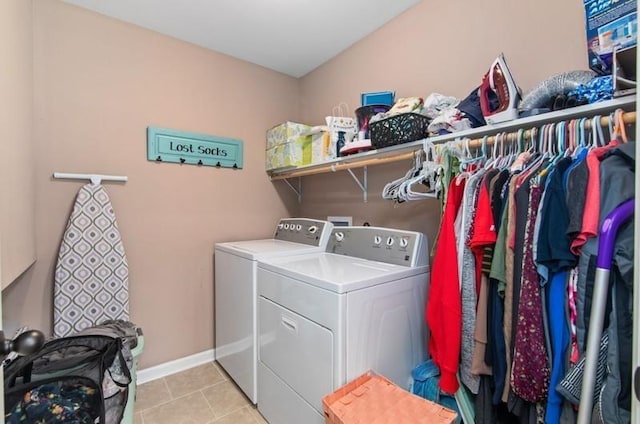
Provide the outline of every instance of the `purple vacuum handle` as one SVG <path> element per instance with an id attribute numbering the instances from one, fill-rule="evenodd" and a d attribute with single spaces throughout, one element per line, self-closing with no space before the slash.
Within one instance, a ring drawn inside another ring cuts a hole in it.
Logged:
<path id="1" fill-rule="evenodd" d="M 581 390 L 581 394 L 577 420 L 577 424 L 588 424 L 592 422 L 591 418 L 593 406 L 593 395 L 596 379 L 600 341 L 602 336 L 607 300 L 607 294 L 616 238 L 619 229 L 634 213 L 634 199 L 630 199 L 619 206 L 607 215 L 602 224 L 599 239 L 597 263 L 594 282 L 593 299 L 590 315 L 590 326 L 587 336 L 587 342 L 585 354 L 585 363 Z"/>
<path id="2" fill-rule="evenodd" d="M 634 199 L 630 199 L 619 206 L 609 213 L 602 223 L 601 230 L 599 237 L 599 241 L 597 263 L 598 268 L 610 270 L 611 269 L 615 243 L 619 227 L 623 225 L 634 213 Z"/>

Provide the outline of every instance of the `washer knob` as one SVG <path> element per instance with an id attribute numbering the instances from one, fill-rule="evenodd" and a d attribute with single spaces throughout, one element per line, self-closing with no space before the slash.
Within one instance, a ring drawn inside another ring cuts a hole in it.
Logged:
<path id="1" fill-rule="evenodd" d="M 336 232 L 335 235 L 336 241 L 341 242 L 344 238 L 344 233 L 342 232 Z"/>
<path id="2" fill-rule="evenodd" d="M 374 237 L 374 245 L 380 245 L 382 241 L 382 237 L 378 235 L 377 235 L 375 236 Z"/>
<path id="3" fill-rule="evenodd" d="M 389 237 L 388 237 L 386 242 L 387 246 L 392 246 L 394 244 L 394 240 L 391 236 Z"/>
<path id="4" fill-rule="evenodd" d="M 318 229 L 318 227 L 314 225 L 313 225 L 308 228 L 308 232 L 312 234 L 316 233 Z"/>
<path id="5" fill-rule="evenodd" d="M 400 247 L 405 248 L 408 246 L 408 239 L 403 237 L 401 239 L 400 237 L 399 243 Z"/>
<path id="6" fill-rule="evenodd" d="M 302 225 L 298 224 L 296 227 L 296 231 L 301 231 L 302 227 Z"/>
<path id="7" fill-rule="evenodd" d="M 284 224 L 284 229 L 287 230 L 289 229 L 290 225 L 287 223 Z"/>
<path id="8" fill-rule="evenodd" d="M 280 223 L 279 225 L 278 223 L 278 229 L 283 229 L 284 225 L 285 224 Z"/>

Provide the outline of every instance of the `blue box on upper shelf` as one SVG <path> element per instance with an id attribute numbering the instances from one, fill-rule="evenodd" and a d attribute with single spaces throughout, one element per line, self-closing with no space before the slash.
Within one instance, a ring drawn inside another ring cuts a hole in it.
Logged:
<path id="1" fill-rule="evenodd" d="M 382 105 L 393 106 L 395 97 L 395 92 L 389 91 L 384 91 L 380 92 L 370 92 L 361 94 L 361 106 L 376 105 Z"/>

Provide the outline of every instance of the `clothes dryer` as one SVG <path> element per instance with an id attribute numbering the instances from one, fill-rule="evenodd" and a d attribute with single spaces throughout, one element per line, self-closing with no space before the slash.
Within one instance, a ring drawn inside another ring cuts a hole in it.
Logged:
<path id="1" fill-rule="evenodd" d="M 253 403 L 257 403 L 256 369 L 257 365 L 257 321 L 256 294 L 257 260 L 278 257 L 289 257 L 307 253 L 324 251 L 326 247 L 333 225 L 326 221 L 307 219 L 288 218 L 279 220 L 272 239 L 218 243 L 215 247 L 215 347 L 216 358 L 219 363 Z"/>
<path id="2" fill-rule="evenodd" d="M 427 329 L 424 320 L 424 310 L 429 280 L 427 239 L 422 233 L 372 227 L 335 227 L 325 252 L 285 258 L 269 258 L 258 262 L 258 319 L 259 349 L 258 372 L 258 409 L 270 424 L 324 424 L 321 398 L 370 369 L 385 376 L 404 388 L 409 388 L 412 368 L 426 360 Z"/>

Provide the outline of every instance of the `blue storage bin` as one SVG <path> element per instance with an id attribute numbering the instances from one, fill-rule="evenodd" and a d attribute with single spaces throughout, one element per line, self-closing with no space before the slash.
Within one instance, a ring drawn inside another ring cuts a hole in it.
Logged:
<path id="1" fill-rule="evenodd" d="M 395 97 L 395 92 L 389 91 L 384 91 L 380 92 L 361 93 L 361 106 L 376 105 L 382 105 L 393 106 Z"/>

